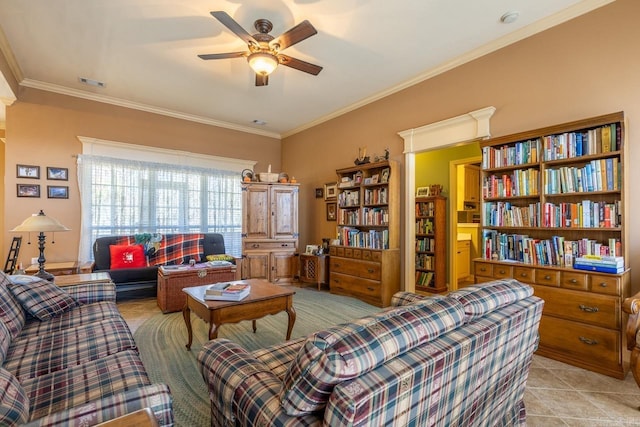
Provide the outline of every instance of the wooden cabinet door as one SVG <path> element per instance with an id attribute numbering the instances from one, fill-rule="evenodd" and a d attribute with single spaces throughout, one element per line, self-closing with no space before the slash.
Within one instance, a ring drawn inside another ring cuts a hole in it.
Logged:
<path id="1" fill-rule="evenodd" d="M 296 239 L 298 235 L 298 186 L 272 186 L 271 191 L 271 234 L 270 238 L 277 239 Z"/>
<path id="2" fill-rule="evenodd" d="M 269 279 L 269 252 L 247 252 L 244 256 L 242 265 L 243 271 L 243 279 Z"/>
<path id="3" fill-rule="evenodd" d="M 465 182 L 464 201 L 473 202 L 478 203 L 480 198 L 480 169 L 476 166 L 469 165 L 465 165 Z"/>
<path id="4" fill-rule="evenodd" d="M 285 251 L 280 252 L 272 252 L 270 258 L 270 281 L 275 282 L 290 282 L 294 280 L 297 267 L 295 252 Z"/>
<path id="5" fill-rule="evenodd" d="M 242 223 L 242 230 L 243 238 L 254 239 L 269 239 L 269 230 L 271 211 L 269 196 L 269 186 L 265 185 L 257 185 L 253 184 L 243 187 L 242 192 L 243 211 L 244 219 Z"/>

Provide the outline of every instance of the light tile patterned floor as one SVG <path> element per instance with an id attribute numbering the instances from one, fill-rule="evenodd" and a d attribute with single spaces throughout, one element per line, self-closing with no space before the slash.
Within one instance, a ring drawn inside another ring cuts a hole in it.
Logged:
<path id="1" fill-rule="evenodd" d="M 529 376 L 525 398 L 527 413 L 527 423 L 528 427 L 572 426 L 607 427 L 640 425 L 640 389 L 629 372 L 624 381 L 615 379 L 539 356 L 534 356 L 534 361 Z M 128 299 L 118 303 L 118 306 L 133 332 L 147 319 L 160 312 L 155 298 Z"/>

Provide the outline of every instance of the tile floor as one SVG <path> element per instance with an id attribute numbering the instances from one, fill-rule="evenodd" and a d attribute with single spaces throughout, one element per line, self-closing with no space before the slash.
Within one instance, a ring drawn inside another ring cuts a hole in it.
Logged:
<path id="1" fill-rule="evenodd" d="M 629 372 L 624 381 L 618 380 L 539 356 L 534 356 L 525 396 L 525 402 L 527 410 L 527 425 L 531 427 L 544 426 L 587 426 L 592 427 L 609 426 L 640 426 L 640 389 Z M 133 332 L 147 319 L 160 311 L 154 298 L 129 299 L 118 303 L 119 308 Z"/>

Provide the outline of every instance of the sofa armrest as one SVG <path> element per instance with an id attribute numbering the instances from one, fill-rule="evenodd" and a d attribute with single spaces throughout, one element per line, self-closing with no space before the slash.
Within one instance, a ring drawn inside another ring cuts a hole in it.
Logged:
<path id="1" fill-rule="evenodd" d="M 627 348 L 632 351 L 637 345 L 640 349 L 640 342 L 637 342 L 636 338 L 640 328 L 640 292 L 624 300 L 622 305 L 623 311 L 629 314 L 626 328 Z"/>
<path id="2" fill-rule="evenodd" d="M 153 384 L 125 392 L 117 393 L 111 396 L 60 412 L 54 413 L 26 424 L 25 427 L 48 426 L 62 426 L 76 425 L 91 426 L 149 407 L 153 412 L 159 426 L 171 426 L 175 423 L 173 419 L 172 398 L 168 386 L 163 384 Z"/>
<path id="3" fill-rule="evenodd" d="M 116 302 L 116 287 L 114 283 L 99 282 L 97 283 L 83 283 L 75 285 L 65 286 L 64 290 L 70 295 L 78 301 L 82 303 L 87 304 L 104 301 L 109 301 Z"/>

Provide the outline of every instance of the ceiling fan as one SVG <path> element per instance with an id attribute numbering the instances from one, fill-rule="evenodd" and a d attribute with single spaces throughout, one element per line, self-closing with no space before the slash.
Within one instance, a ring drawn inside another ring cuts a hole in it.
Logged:
<path id="1" fill-rule="evenodd" d="M 322 67 L 279 53 L 283 50 L 311 36 L 317 34 L 317 30 L 306 20 L 295 26 L 276 38 L 268 34 L 274 26 L 268 19 L 259 19 L 254 22 L 254 26 L 258 33 L 251 35 L 229 15 L 222 11 L 211 11 L 211 15 L 217 19 L 240 38 L 247 43 L 249 51 L 197 55 L 204 60 L 246 57 L 250 66 L 256 73 L 255 86 L 264 86 L 268 85 L 268 76 L 280 64 L 311 74 L 316 75 L 321 71 Z"/>

